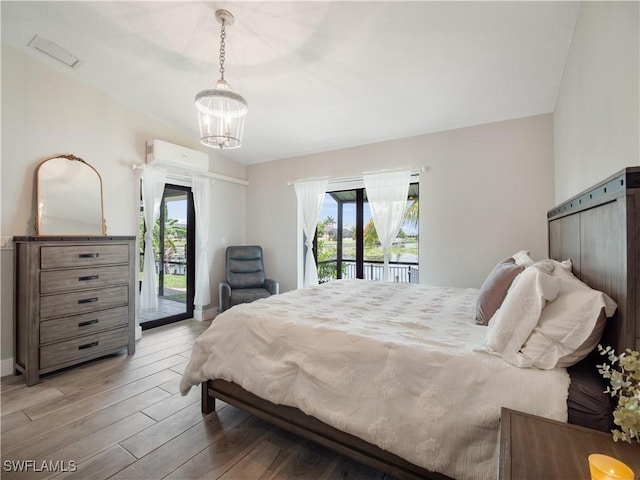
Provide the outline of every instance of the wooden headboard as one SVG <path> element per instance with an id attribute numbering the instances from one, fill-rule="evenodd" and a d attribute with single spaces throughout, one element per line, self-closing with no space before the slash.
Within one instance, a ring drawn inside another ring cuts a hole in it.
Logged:
<path id="1" fill-rule="evenodd" d="M 608 321 L 601 343 L 613 346 L 618 353 L 629 347 L 640 352 L 640 167 L 629 167 L 606 179 L 554 208 L 548 212 L 549 257 L 558 260 L 572 259 L 574 275 L 593 288 L 606 293 L 617 302 L 618 306 L 615 316 Z"/>

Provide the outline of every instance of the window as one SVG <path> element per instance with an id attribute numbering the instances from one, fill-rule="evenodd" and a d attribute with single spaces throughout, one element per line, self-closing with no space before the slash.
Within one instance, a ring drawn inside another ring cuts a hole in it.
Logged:
<path id="1" fill-rule="evenodd" d="M 380 281 L 383 277 L 383 256 L 369 208 L 364 188 L 326 192 L 314 241 L 314 250 L 320 283 L 342 278 L 360 278 Z M 404 222 L 391 250 L 390 265 L 394 280 L 398 282 L 418 282 L 418 273 L 419 257 L 418 253 L 419 195 L 419 183 L 412 183 L 409 188 Z"/>

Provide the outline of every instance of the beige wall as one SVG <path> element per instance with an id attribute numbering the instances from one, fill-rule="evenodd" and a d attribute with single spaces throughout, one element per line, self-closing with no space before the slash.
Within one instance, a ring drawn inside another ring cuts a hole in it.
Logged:
<path id="1" fill-rule="evenodd" d="M 427 166 L 429 170 L 420 176 L 420 278 L 422 283 L 478 288 L 495 263 L 521 249 L 529 249 L 535 258 L 547 257 L 546 211 L 554 205 L 552 114 L 548 114 L 451 131 L 255 165 L 248 167 L 247 232 L 247 242 L 261 244 L 265 251 L 267 274 L 280 280 L 283 292 L 297 287 L 300 262 L 296 199 L 294 189 L 286 182 L 304 178 L 322 176 L 349 177 L 380 169 Z"/>
<path id="2" fill-rule="evenodd" d="M 145 140 L 156 138 L 208 152 L 212 171 L 244 179 L 246 172 L 245 167 L 198 144 L 196 132 L 182 133 L 129 108 L 93 89 L 77 82 L 72 78 L 3 45 L 2 50 L 2 148 L 1 171 L 1 234 L 4 246 L 1 251 L 0 298 L 0 316 L 2 373 L 6 374 L 6 367 L 13 355 L 13 306 L 12 249 L 10 240 L 12 236 L 34 234 L 34 171 L 39 162 L 55 154 L 71 153 L 85 159 L 99 171 L 103 179 L 105 211 L 108 235 L 138 235 L 139 177 L 132 169 L 133 163 L 145 163 Z M 211 277 L 212 307 L 217 306 L 217 283 L 222 277 L 224 267 L 223 242 L 242 243 L 245 238 L 246 187 L 217 180 L 212 187 L 211 240 L 209 246 L 212 268 Z"/>
<path id="3" fill-rule="evenodd" d="M 554 114 L 555 188 L 555 203 L 560 203 L 623 168 L 629 166 L 640 165 L 640 80 L 639 75 L 640 41 L 639 34 L 640 4 L 636 2 L 583 2 L 576 26 Z"/>

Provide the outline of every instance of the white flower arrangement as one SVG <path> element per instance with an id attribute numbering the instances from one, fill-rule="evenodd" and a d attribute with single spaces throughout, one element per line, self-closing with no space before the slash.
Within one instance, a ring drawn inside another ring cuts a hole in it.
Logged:
<path id="1" fill-rule="evenodd" d="M 614 441 L 622 440 L 631 443 L 634 439 L 640 443 L 640 357 L 638 352 L 628 349 L 617 356 L 611 346 L 603 347 L 598 344 L 598 349 L 601 355 L 606 355 L 609 362 L 597 366 L 599 372 L 610 384 L 605 391 L 613 398 L 617 398 L 617 405 L 613 413 L 614 424 L 621 428 L 612 430 Z"/>

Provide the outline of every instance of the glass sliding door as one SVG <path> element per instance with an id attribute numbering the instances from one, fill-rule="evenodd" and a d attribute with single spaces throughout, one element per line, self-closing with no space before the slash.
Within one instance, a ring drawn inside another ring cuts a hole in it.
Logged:
<path id="1" fill-rule="evenodd" d="M 141 314 L 141 326 L 143 330 L 192 317 L 195 279 L 195 214 L 191 189 L 187 187 L 166 184 L 160 208 L 160 215 L 153 229 L 153 237 L 156 269 L 155 273 L 158 286 L 158 311 Z M 141 220 L 141 229 L 146 227 Z"/>

